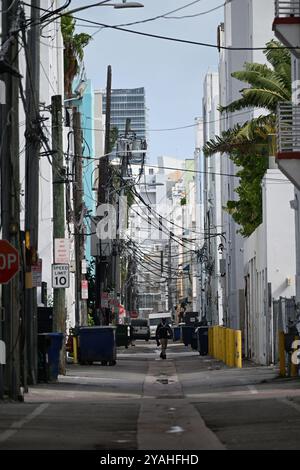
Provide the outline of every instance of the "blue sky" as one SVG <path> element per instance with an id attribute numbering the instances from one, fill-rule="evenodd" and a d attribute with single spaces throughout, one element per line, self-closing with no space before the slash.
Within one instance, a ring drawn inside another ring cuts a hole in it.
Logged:
<path id="1" fill-rule="evenodd" d="M 105 88 L 107 66 L 111 64 L 113 73 L 113 88 L 131 88 L 145 86 L 149 125 L 149 161 L 154 163 L 158 155 L 166 155 L 181 158 L 189 158 L 193 156 L 194 146 L 194 128 L 175 131 L 152 131 L 156 129 L 161 129 L 192 125 L 195 117 L 202 115 L 202 93 L 204 77 L 208 70 L 218 70 L 218 51 L 214 49 L 193 45 L 183 44 L 145 37 L 105 28 L 99 31 L 85 51 L 85 65 L 87 76 L 93 80 L 94 88 Z M 129 29 L 160 35 L 216 44 L 218 24 L 223 20 L 223 7 L 206 15 L 191 18 L 171 19 L 162 19 L 127 27 Z M 143 0 L 144 8 L 119 10 L 109 7 L 94 8 L 75 14 L 79 17 L 112 25 L 118 25 L 161 15 L 192 2 L 192 0 Z M 196 3 L 170 16 L 181 16 L 197 14 L 211 9 L 222 4 L 222 0 L 200 0 Z M 92 0 L 73 0 L 70 9 L 96 2 Z M 84 28 L 91 34 L 98 29 Z M 77 24 L 84 24 L 78 19 Z"/>

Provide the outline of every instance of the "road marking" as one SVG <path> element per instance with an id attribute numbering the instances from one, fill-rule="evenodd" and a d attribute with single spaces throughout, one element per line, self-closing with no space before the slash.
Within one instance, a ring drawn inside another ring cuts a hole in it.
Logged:
<path id="1" fill-rule="evenodd" d="M 299 412 L 300 412 L 300 405 L 294 402 L 293 401 L 286 398 L 281 398 L 283 399 L 279 399 L 279 401 L 295 409 Z"/>
<path id="2" fill-rule="evenodd" d="M 166 432 L 171 434 L 172 433 L 180 433 L 184 432 L 184 429 L 182 427 L 178 426 L 173 426 L 167 431 Z"/>
<path id="3" fill-rule="evenodd" d="M 247 385 L 248 390 L 249 389 L 251 394 L 258 394 L 258 391 L 254 385 Z"/>
<path id="4" fill-rule="evenodd" d="M 125 380 L 126 379 L 111 377 L 103 377 L 85 376 L 64 376 L 60 378 L 65 382 L 69 380 L 69 379 L 74 380 L 83 380 L 94 381 L 92 380 L 100 381 L 104 381 L 106 380 L 110 382 L 115 381 Z"/>
<path id="5" fill-rule="evenodd" d="M 7 440 L 20 430 L 23 426 L 31 421 L 41 414 L 45 411 L 45 409 L 49 407 L 49 403 L 46 403 L 39 405 L 34 411 L 21 420 L 16 422 L 11 425 L 9 429 L 5 431 L 0 434 L 0 442 L 4 442 Z"/>

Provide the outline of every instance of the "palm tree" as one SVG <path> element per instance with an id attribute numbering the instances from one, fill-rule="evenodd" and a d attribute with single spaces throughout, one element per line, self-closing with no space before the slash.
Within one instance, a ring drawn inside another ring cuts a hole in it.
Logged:
<path id="1" fill-rule="evenodd" d="M 84 49 L 89 43 L 92 38 L 89 34 L 85 33 L 74 34 L 75 32 L 76 20 L 70 15 L 64 15 L 61 19 L 61 28 L 64 45 L 64 78 L 65 96 L 68 98 L 72 96 L 72 87 L 73 81 L 80 69 L 80 65 L 83 59 L 84 53 Z"/>
<path id="2" fill-rule="evenodd" d="M 221 113 L 229 112 L 233 113 L 241 110 L 256 109 L 264 110 L 264 114 L 226 131 L 206 143 L 203 148 L 204 154 L 210 156 L 216 153 L 227 153 L 233 162 L 242 169 L 236 174 L 240 177 L 240 186 L 235 190 L 239 197 L 239 201 L 228 201 L 226 209 L 233 217 L 236 222 L 241 225 L 240 233 L 247 237 L 255 230 L 262 220 L 261 188 L 260 184 L 267 168 L 269 154 L 274 155 L 275 139 L 270 137 L 276 134 L 276 111 L 278 103 L 291 100 L 291 59 L 289 51 L 281 46 L 278 41 L 271 40 L 266 45 L 265 55 L 270 65 L 255 63 L 245 63 L 244 70 L 232 73 L 232 77 L 249 85 L 240 91 L 241 97 L 228 105 L 220 108 Z"/>

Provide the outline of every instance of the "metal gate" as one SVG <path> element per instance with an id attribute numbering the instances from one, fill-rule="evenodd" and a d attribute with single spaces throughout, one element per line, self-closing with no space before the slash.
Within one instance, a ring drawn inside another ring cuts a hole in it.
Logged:
<path id="1" fill-rule="evenodd" d="M 280 297 L 278 300 L 273 300 L 273 332 L 274 344 L 273 348 L 274 352 L 274 361 L 276 364 L 279 360 L 278 335 L 280 331 L 288 332 L 288 325 L 295 322 L 297 315 L 297 310 L 296 306 L 295 297 L 289 298 Z"/>

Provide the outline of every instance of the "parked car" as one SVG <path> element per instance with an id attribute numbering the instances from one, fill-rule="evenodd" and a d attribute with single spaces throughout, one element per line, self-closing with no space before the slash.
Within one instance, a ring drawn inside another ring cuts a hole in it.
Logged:
<path id="1" fill-rule="evenodd" d="M 131 319 L 132 335 L 133 339 L 143 339 L 147 341 L 149 341 L 150 337 L 150 330 L 149 325 L 147 320 L 143 319 L 133 319 L 132 321 Z"/>

